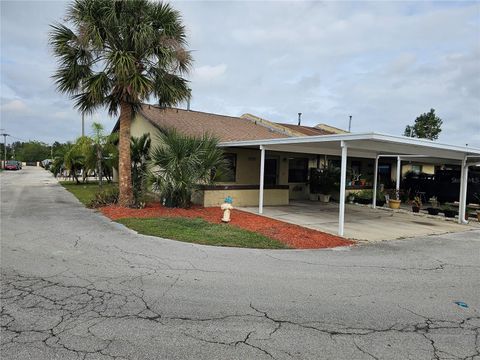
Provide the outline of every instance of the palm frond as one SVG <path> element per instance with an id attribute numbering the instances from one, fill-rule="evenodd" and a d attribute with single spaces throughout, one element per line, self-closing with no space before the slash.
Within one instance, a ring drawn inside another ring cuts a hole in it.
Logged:
<path id="1" fill-rule="evenodd" d="M 181 76 L 189 72 L 192 62 L 191 54 L 186 48 L 186 33 L 180 13 L 169 4 L 143 0 L 75 0 L 67 10 L 67 24 L 52 24 L 50 35 L 50 45 L 60 65 L 53 76 L 58 89 L 72 96 L 78 109 L 89 114 L 100 107 L 106 106 L 111 114 L 116 114 L 122 102 L 127 102 L 135 109 L 151 95 L 157 98 L 161 105 L 171 106 L 188 98 L 188 82 Z"/>
<path id="2" fill-rule="evenodd" d="M 212 183 L 214 180 L 212 175 L 217 171 L 222 171 L 226 170 L 227 166 L 222 149 L 218 148 L 218 139 L 212 136 L 208 135 L 201 137 L 193 137 L 179 133 L 174 129 L 163 129 L 156 134 L 160 144 L 153 148 L 151 155 L 152 174 L 151 179 L 153 188 L 166 198 L 171 205 L 185 207 L 189 205 L 192 193 L 202 185 Z"/>

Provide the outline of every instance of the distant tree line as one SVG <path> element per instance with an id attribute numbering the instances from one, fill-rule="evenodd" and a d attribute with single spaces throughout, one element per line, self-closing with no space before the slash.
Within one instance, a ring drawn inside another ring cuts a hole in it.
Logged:
<path id="1" fill-rule="evenodd" d="M 13 159 L 24 162 L 35 162 L 44 160 L 50 157 L 52 146 L 40 141 L 29 141 L 25 142 L 17 141 L 6 145 L 7 155 L 7 160 Z M 2 160 L 5 155 L 3 142 L 0 146 L 1 154 Z M 61 145 L 57 141 L 56 144 Z"/>

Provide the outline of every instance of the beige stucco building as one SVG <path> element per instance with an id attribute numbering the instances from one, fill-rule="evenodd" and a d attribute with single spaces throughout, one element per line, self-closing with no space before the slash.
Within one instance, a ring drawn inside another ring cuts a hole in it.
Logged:
<path id="1" fill-rule="evenodd" d="M 131 123 L 131 136 L 138 137 L 146 133 L 150 134 L 153 148 L 157 142 L 156 135 L 159 128 L 174 128 L 186 134 L 199 136 L 206 132 L 218 137 L 222 142 L 234 141 L 342 134 L 347 132 L 321 123 L 313 127 L 291 124 L 276 123 L 247 113 L 239 117 L 233 117 L 195 111 L 171 108 L 161 108 L 151 105 L 143 105 Z M 294 153 L 275 151 L 267 151 L 265 160 L 264 205 L 287 205 L 289 200 L 308 199 L 312 197 L 308 185 L 309 169 L 323 166 L 329 163 L 339 165 L 341 157 L 322 154 Z M 221 204 L 227 196 L 232 196 L 235 206 L 258 206 L 260 170 L 260 150 L 237 147 L 225 148 L 225 153 L 232 166 L 232 174 L 230 178 L 213 186 L 206 186 L 194 195 L 192 202 L 206 206 L 213 206 Z M 347 183 L 347 192 L 372 188 L 374 167 L 374 160 L 362 158 L 348 158 L 348 167 L 357 177 L 357 183 Z M 396 173 L 396 161 L 392 159 L 383 159 L 379 164 L 379 181 L 390 187 Z M 434 165 L 415 163 L 405 163 L 402 167 L 403 175 L 408 171 L 422 171 L 428 173 L 434 173 Z M 118 123 L 114 130 L 118 130 Z"/>

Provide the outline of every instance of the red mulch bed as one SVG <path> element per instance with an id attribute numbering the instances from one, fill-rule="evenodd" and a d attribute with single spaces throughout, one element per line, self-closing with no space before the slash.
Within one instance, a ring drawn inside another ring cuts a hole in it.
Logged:
<path id="1" fill-rule="evenodd" d="M 229 223 L 240 228 L 256 232 L 277 240 L 293 248 L 301 249 L 324 248 L 353 245 L 355 242 L 333 235 L 291 224 L 250 213 L 235 209 L 231 213 L 232 221 Z M 220 207 L 208 207 L 206 208 L 195 206 L 189 209 L 169 208 L 164 207 L 157 203 L 152 203 L 141 209 L 126 208 L 118 206 L 109 206 L 100 208 L 100 211 L 106 216 L 113 220 L 124 218 L 141 218 L 172 217 L 201 218 L 212 223 L 220 223 L 223 213 Z"/>

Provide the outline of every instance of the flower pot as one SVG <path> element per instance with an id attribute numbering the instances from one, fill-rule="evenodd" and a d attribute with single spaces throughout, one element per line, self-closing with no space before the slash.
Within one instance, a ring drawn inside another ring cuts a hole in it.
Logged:
<path id="1" fill-rule="evenodd" d="M 412 211 L 415 213 L 419 213 L 420 209 L 420 207 L 416 206 L 412 206 Z"/>
<path id="2" fill-rule="evenodd" d="M 356 199 L 357 203 L 367 205 L 372 203 L 372 199 L 362 198 L 358 198 Z"/>
<path id="3" fill-rule="evenodd" d="M 398 209 L 400 208 L 401 200 L 397 200 L 391 199 L 389 201 L 389 207 L 392 209 Z"/>
<path id="4" fill-rule="evenodd" d="M 455 210 L 444 210 L 443 212 L 445 217 L 449 218 L 453 218 L 457 215 L 457 211 Z"/>
<path id="5" fill-rule="evenodd" d="M 318 194 L 320 202 L 328 203 L 330 200 L 330 196 L 332 195 L 328 194 Z"/>
<path id="6" fill-rule="evenodd" d="M 431 215 L 438 215 L 439 211 L 439 209 L 434 207 L 429 207 L 428 209 L 427 207 L 428 214 Z"/>
<path id="7" fill-rule="evenodd" d="M 384 200 L 376 200 L 376 206 L 379 207 L 383 207 L 385 205 L 386 201 Z"/>

